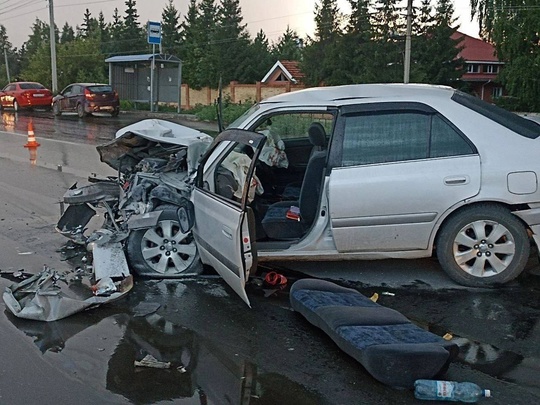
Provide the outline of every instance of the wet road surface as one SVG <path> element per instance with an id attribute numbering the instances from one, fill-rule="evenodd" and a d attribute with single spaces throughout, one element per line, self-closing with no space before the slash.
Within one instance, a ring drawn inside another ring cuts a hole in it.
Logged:
<path id="1" fill-rule="evenodd" d="M 138 280 L 126 299 L 52 323 L 18 320 L 4 309 L 0 314 L 0 404 L 86 403 L 277 404 L 416 404 L 411 391 L 393 389 L 377 382 L 354 360 L 339 350 L 329 338 L 291 310 L 286 291 L 267 297 L 254 284 L 247 287 L 254 308 L 250 309 L 218 278 L 209 273 L 202 278 L 177 281 Z M 493 397 L 482 402 L 494 404 L 531 404 L 540 402 L 540 282 L 537 259 L 532 257 L 529 271 L 517 281 L 499 291 L 458 287 L 446 278 L 434 260 L 328 263 L 280 264 L 279 270 L 295 269 L 302 272 L 287 272 L 291 282 L 309 272 L 354 288 L 369 296 L 377 291 L 380 304 L 396 309 L 420 325 L 440 335 L 451 333 L 462 348 L 459 360 L 451 365 L 445 379 L 471 381 L 493 391 Z M 74 250 L 69 261 L 57 251 L 67 241 L 53 230 L 59 211 L 58 203 L 66 188 L 76 181 L 83 181 L 86 169 L 101 170 L 97 157 L 91 153 L 94 144 L 112 137 L 117 129 L 138 118 L 95 117 L 89 122 L 72 117 L 53 118 L 19 114 L 13 126 L 5 125 L 7 113 L 1 113 L 5 128 L 0 128 L 0 244 L 0 271 L 20 270 L 36 274 L 45 264 L 60 271 L 82 265 L 86 252 Z M 40 146 L 36 162 L 31 162 L 25 144 L 25 119 L 31 117 Z M 171 369 L 138 368 L 133 363 L 148 354 L 163 362 L 170 362 Z M 58 171 L 57 153 L 65 147 L 66 164 Z M 11 285 L 12 279 L 0 277 L 0 288 Z M 90 127 L 95 124 L 98 129 L 89 137 Z"/>

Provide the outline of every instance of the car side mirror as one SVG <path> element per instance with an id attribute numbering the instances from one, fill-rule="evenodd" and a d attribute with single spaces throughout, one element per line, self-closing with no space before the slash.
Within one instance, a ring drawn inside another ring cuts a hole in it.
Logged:
<path id="1" fill-rule="evenodd" d="M 183 233 L 187 233 L 193 228 L 195 220 L 194 215 L 194 206 L 192 202 L 186 199 L 183 204 L 178 208 L 177 213 L 180 228 Z"/>

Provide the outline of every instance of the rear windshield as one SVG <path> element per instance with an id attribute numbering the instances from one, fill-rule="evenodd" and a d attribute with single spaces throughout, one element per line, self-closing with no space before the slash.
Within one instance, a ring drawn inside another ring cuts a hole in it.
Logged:
<path id="1" fill-rule="evenodd" d="M 540 125 L 528 119 L 526 119 L 516 114 L 486 102 L 468 94 L 456 90 L 452 97 L 452 100 L 492 120 L 524 137 L 535 139 L 540 136 Z"/>
<path id="2" fill-rule="evenodd" d="M 19 85 L 21 89 L 27 90 L 28 89 L 44 89 L 46 88 L 42 85 L 38 83 L 20 83 Z"/>
<path id="3" fill-rule="evenodd" d="M 90 86 L 86 87 L 92 92 L 97 93 L 112 92 L 113 90 L 111 86 L 103 85 L 97 85 L 95 86 Z"/>

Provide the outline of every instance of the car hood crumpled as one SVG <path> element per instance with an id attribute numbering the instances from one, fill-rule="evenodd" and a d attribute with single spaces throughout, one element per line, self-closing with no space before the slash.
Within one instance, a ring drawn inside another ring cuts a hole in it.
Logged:
<path id="1" fill-rule="evenodd" d="M 161 157 L 166 158 L 187 148 L 187 157 L 186 155 L 188 173 L 195 171 L 199 160 L 212 141 L 212 137 L 194 129 L 165 120 L 155 119 L 146 119 L 127 126 L 117 131 L 115 139 L 105 144 L 97 146 L 101 161 L 107 164 L 114 169 L 124 173 L 132 170 L 142 159 L 150 157 Z"/>

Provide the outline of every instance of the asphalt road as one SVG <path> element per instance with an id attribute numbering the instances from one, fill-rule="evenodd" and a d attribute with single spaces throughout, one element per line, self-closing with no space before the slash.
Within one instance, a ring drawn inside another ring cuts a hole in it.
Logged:
<path id="1" fill-rule="evenodd" d="M 0 314 L 0 404 L 106 403 L 253 404 L 417 404 L 411 391 L 394 389 L 377 382 L 354 360 L 339 350 L 331 340 L 291 310 L 286 291 L 267 297 L 254 284 L 247 287 L 253 308 L 249 309 L 219 278 L 211 274 L 201 278 L 176 281 L 137 280 L 134 289 L 122 300 L 52 323 L 19 320 L 4 309 Z M 532 256 L 528 270 L 517 282 L 498 290 L 461 288 L 446 278 L 434 260 L 315 263 L 278 263 L 275 268 L 286 273 L 292 283 L 298 277 L 317 276 L 356 288 L 368 296 L 376 292 L 380 295 L 379 303 L 398 310 L 422 326 L 438 334 L 451 333 L 462 347 L 460 359 L 451 365 L 445 379 L 471 381 L 492 390 L 494 397 L 481 401 L 493 404 L 530 404 L 540 402 L 540 281 L 537 258 Z M 88 174 L 108 175 L 109 169 L 100 164 L 94 146 L 113 137 L 117 129 L 142 117 L 124 114 L 121 118 L 94 117 L 86 121 L 71 116 L 55 118 L 46 113 L 18 114 L 3 112 L 0 132 L 0 270 L 36 273 L 45 265 L 63 272 L 81 264 L 82 252 L 67 261 L 58 251 L 67 241 L 53 230 L 59 214 L 58 202 L 66 189 L 75 182 L 83 182 Z M 169 370 L 134 368 L 134 361 L 142 358 L 146 353 L 175 366 Z M 34 160 L 24 146 L 30 118 L 40 145 Z M 12 280 L 0 276 L 0 288 L 10 285 Z"/>

